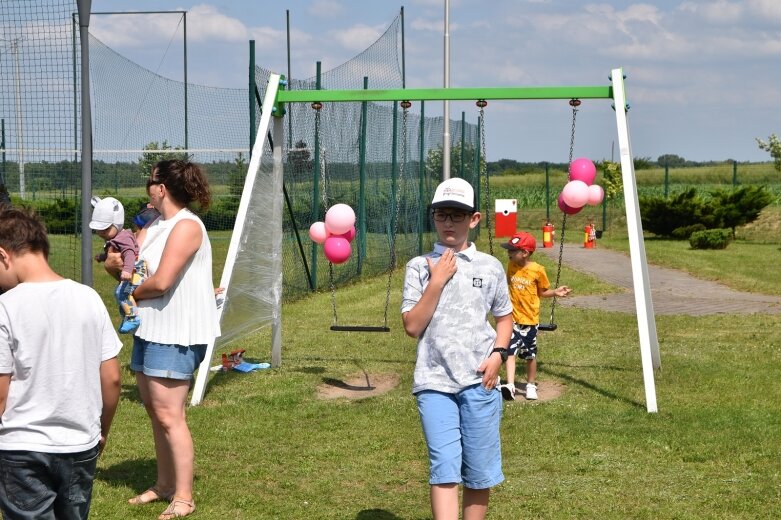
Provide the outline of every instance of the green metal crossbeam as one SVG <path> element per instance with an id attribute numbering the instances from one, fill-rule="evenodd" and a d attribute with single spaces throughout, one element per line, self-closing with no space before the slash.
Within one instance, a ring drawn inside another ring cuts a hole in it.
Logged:
<path id="1" fill-rule="evenodd" d="M 360 90 L 296 90 L 292 91 L 280 90 L 277 95 L 277 103 L 323 102 L 404 101 L 437 100 L 496 100 L 591 99 L 613 99 L 613 86 L 566 86 L 564 87 L 501 87 L 479 88 L 434 88 L 412 89 Z"/>

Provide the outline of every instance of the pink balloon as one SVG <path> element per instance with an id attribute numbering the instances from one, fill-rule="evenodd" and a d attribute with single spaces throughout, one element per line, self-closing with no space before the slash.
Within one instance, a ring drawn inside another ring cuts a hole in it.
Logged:
<path id="1" fill-rule="evenodd" d="M 349 232 L 350 228 L 355 224 L 355 214 L 351 207 L 346 204 L 335 204 L 326 212 L 325 221 L 326 228 L 332 235 L 340 235 Z"/>
<path id="2" fill-rule="evenodd" d="M 348 260 L 351 254 L 351 246 L 348 240 L 342 237 L 333 236 L 328 238 L 327 238 L 324 244 L 324 252 L 327 259 L 331 262 L 335 264 L 343 263 Z"/>
<path id="3" fill-rule="evenodd" d="M 561 193 L 558 198 L 558 206 L 561 211 L 569 215 L 572 215 L 576 214 L 582 210 L 582 208 L 573 208 L 567 205 L 564 201 Z"/>
<path id="4" fill-rule="evenodd" d="M 350 230 L 347 232 L 339 235 L 335 235 L 344 238 L 349 242 L 352 242 L 356 235 L 356 230 L 354 226 L 351 226 Z"/>
<path id="5" fill-rule="evenodd" d="M 589 196 L 588 186 L 585 182 L 578 180 L 574 180 L 567 183 L 564 187 L 561 193 L 563 201 L 571 208 L 582 208 L 588 201 L 588 194 Z"/>
<path id="6" fill-rule="evenodd" d="M 600 185 L 593 184 L 588 187 L 588 197 L 587 204 L 590 205 L 595 206 L 601 203 L 604 197 L 604 191 Z"/>
<path id="7" fill-rule="evenodd" d="M 577 158 L 571 162 L 569 169 L 569 177 L 570 181 L 575 180 L 579 180 L 588 185 L 593 184 L 596 176 L 596 168 L 594 164 L 590 159 L 584 158 Z"/>
<path id="8" fill-rule="evenodd" d="M 328 233 L 325 226 L 324 222 L 315 222 L 310 226 L 309 231 L 309 236 L 312 241 L 316 243 L 321 244 L 325 242 L 328 237 Z"/>

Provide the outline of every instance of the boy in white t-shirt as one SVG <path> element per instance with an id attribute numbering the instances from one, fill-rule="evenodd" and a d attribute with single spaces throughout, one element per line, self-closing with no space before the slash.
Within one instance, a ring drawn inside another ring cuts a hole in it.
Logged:
<path id="1" fill-rule="evenodd" d="M 119 398 L 120 372 L 117 357 L 122 345 L 114 330 L 105 305 L 93 289 L 57 275 L 48 264 L 49 243 L 43 223 L 30 210 L 0 209 L 0 287 L 4 292 L 0 297 L 0 489 L 16 489 L 13 493 L 0 492 L 0 508 L 5 519 L 34 518 L 88 518 L 97 459 L 104 446 Z"/>

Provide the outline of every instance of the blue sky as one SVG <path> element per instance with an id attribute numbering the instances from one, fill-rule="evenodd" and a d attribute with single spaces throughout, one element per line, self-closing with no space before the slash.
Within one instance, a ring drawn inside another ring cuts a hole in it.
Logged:
<path id="1" fill-rule="evenodd" d="M 655 159 L 661 154 L 674 153 L 692 160 L 766 161 L 770 155 L 757 147 L 755 140 L 781 131 L 781 0 L 673 0 L 644 2 L 560 0 L 450 0 L 451 87 L 607 85 L 611 68 L 625 68 L 633 155 Z M 286 10 L 290 10 L 292 76 L 311 77 L 319 59 L 325 71 L 349 59 L 377 39 L 404 4 L 407 87 L 440 87 L 443 83 L 444 0 L 413 0 L 402 3 L 361 0 L 233 0 L 200 2 L 157 0 L 93 0 L 92 11 L 187 10 L 188 70 L 189 82 L 220 87 L 244 87 L 247 81 L 248 39 L 256 40 L 257 64 L 286 74 Z M 566 161 L 569 150 L 570 109 L 565 101 L 521 101 L 517 102 L 490 102 L 486 112 L 488 160 L 507 158 L 523 161 Z M 167 77 L 182 79 L 181 16 L 169 15 L 92 16 L 90 31 L 119 53 Z M 574 155 L 598 159 L 618 157 L 615 119 L 609 100 L 584 101 L 579 113 Z M 460 119 L 463 110 L 469 122 L 476 122 L 478 112 L 473 103 L 451 103 L 451 118 Z M 436 107 L 427 104 L 427 115 L 435 115 Z"/>

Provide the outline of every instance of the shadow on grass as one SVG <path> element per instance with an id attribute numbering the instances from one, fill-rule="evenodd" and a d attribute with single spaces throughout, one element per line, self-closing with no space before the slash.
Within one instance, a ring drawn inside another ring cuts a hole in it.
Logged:
<path id="1" fill-rule="evenodd" d="M 104 482 L 113 487 L 130 487 L 136 495 L 149 488 L 150 484 L 155 482 L 157 471 L 156 460 L 152 458 L 145 458 L 143 459 L 136 459 L 126 460 L 103 469 L 98 468 L 96 475 L 96 479 Z"/>
<path id="2" fill-rule="evenodd" d="M 354 520 L 401 520 L 401 518 L 394 514 L 386 510 L 382 509 L 368 509 L 360 511 L 356 516 Z"/>
<path id="3" fill-rule="evenodd" d="M 572 376 L 565 373 L 552 370 L 546 366 L 545 373 L 552 375 L 571 384 L 577 385 L 595 392 L 610 399 L 628 404 L 635 407 L 645 410 L 646 408 L 645 404 L 614 393 L 598 387 L 590 382 Z"/>

